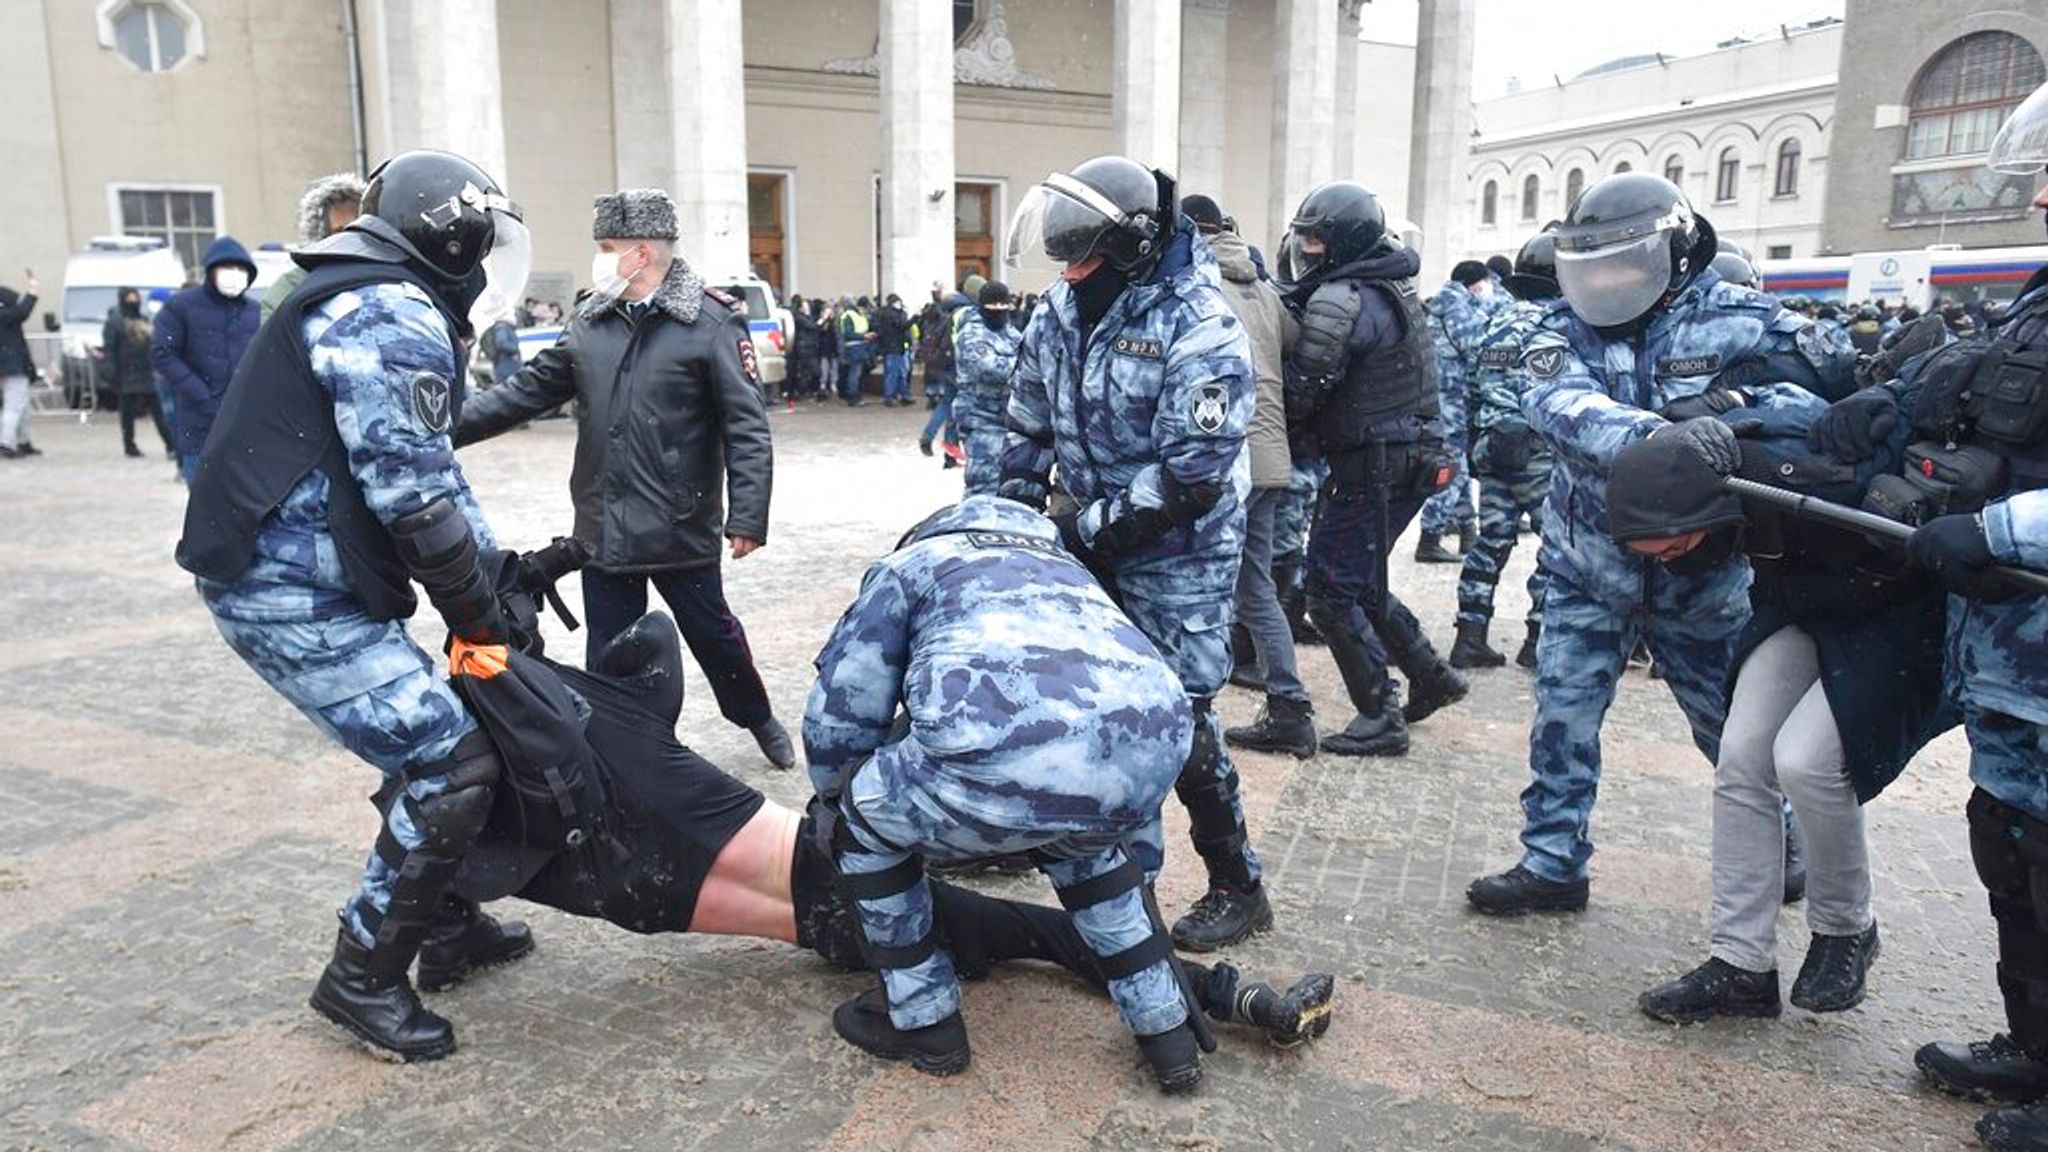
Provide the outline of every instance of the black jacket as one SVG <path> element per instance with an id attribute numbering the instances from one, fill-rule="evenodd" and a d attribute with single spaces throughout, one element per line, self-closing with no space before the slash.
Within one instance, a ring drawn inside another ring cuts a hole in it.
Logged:
<path id="1" fill-rule="evenodd" d="M 708 288 L 679 259 L 639 320 L 632 320 L 624 303 L 613 302 L 579 313 L 556 345 L 538 355 L 510 381 L 468 399 L 455 438 L 458 447 L 487 439 L 570 400 L 578 400 L 579 429 L 570 483 L 575 512 L 574 535 L 592 547 L 597 569 L 620 572 L 653 571 L 717 563 L 723 535 L 766 542 L 772 473 L 771 437 L 743 305 Z M 725 493 L 730 492 L 731 518 L 725 512 Z"/>
<path id="2" fill-rule="evenodd" d="M 885 305 L 874 313 L 872 319 L 872 330 L 876 337 L 879 350 L 882 354 L 901 354 L 909 349 L 910 318 L 900 307 Z"/>
<path id="3" fill-rule="evenodd" d="M 1411 281 L 1420 261 L 1413 249 L 1397 247 L 1372 254 L 1293 287 L 1284 298 L 1300 319 L 1301 331 L 1285 366 L 1285 397 L 1291 437 L 1297 442 L 1297 456 L 1312 440 L 1321 454 L 1333 455 L 1356 451 L 1375 439 L 1401 441 L 1434 440 L 1440 437 L 1436 362 Z"/>
<path id="4" fill-rule="evenodd" d="M 822 355 L 823 326 L 805 310 L 798 310 L 791 314 L 795 330 L 793 344 L 793 356 L 799 360 L 815 359 Z"/>
<path id="5" fill-rule="evenodd" d="M 148 320 L 126 316 L 117 308 L 109 310 L 102 332 L 102 340 L 107 381 L 122 395 L 148 395 L 154 392 L 154 370 L 151 357 L 151 328 Z"/>
<path id="6" fill-rule="evenodd" d="M 17 294 L 12 290 L 0 286 L 0 377 L 24 375 L 32 378 L 36 375 L 24 332 L 24 326 L 32 315 L 38 298 L 31 294 Z"/>

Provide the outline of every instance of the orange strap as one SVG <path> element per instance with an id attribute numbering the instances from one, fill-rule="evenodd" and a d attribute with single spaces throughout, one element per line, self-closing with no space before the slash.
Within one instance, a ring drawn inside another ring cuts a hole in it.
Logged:
<path id="1" fill-rule="evenodd" d="M 468 676 L 482 680 L 488 680 L 507 670 L 509 650 L 505 645 L 474 645 L 458 637 L 453 637 L 449 653 L 451 675 Z"/>

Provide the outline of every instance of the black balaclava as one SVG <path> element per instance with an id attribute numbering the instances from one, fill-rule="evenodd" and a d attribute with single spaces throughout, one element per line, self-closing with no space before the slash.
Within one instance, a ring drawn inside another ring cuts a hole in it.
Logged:
<path id="1" fill-rule="evenodd" d="M 141 312 L 141 301 L 139 295 L 123 294 L 118 299 L 119 310 L 124 317 L 133 318 L 140 318 Z"/>
<path id="2" fill-rule="evenodd" d="M 1105 260 L 1084 278 L 1071 284 L 1079 319 L 1083 329 L 1091 329 L 1101 321 L 1128 285 L 1124 277 Z"/>

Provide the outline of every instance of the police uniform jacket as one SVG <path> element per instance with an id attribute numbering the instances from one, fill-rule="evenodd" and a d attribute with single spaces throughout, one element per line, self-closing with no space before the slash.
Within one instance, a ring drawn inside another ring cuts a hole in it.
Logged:
<path id="1" fill-rule="evenodd" d="M 717 563 L 723 536 L 767 541 L 773 452 L 756 362 L 743 308 L 734 298 L 707 287 L 678 259 L 662 286 L 640 307 L 609 300 L 578 314 L 557 344 L 540 354 L 508 382 L 471 398 L 464 408 L 456 439 L 458 447 L 487 438 L 571 400 L 578 401 L 578 437 L 570 479 L 576 537 L 592 547 L 599 570 L 644 572 Z"/>

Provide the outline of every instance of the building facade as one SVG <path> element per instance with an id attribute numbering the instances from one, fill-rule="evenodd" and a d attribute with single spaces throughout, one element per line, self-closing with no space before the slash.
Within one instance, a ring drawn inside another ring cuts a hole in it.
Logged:
<path id="1" fill-rule="evenodd" d="M 911 300 L 969 270 L 1002 273 L 1003 230 L 1011 205 L 1046 172 L 1116 150 L 1177 173 L 1182 191 L 1216 195 L 1255 243 L 1271 244 L 1293 203 L 1314 184 L 1342 175 L 1391 191 L 1406 183 L 1406 151 L 1384 143 L 1409 125 L 1414 49 L 1391 36 L 1361 41 L 1359 0 L 573 0 L 0 0 L 0 70 L 27 98 L 1 128 L 0 268 L 36 267 L 48 282 L 89 237 L 119 232 L 165 235 L 191 263 L 218 232 L 254 245 L 294 241 L 294 206 L 305 181 L 416 146 L 456 150 L 499 174 L 536 235 L 535 294 L 565 299 L 585 275 L 591 197 L 620 186 L 664 186 L 682 207 L 685 255 L 714 276 L 752 269 L 788 293 L 899 292 Z"/>
<path id="2" fill-rule="evenodd" d="M 1546 222 L 1562 218 L 1583 187 L 1618 171 L 1656 172 L 1679 185 L 1721 236 L 1740 244 L 1760 259 L 1812 256 L 1820 247 L 1826 186 L 1830 183 L 1829 143 L 1843 24 L 1831 20 L 1681 59 L 1649 55 L 1614 61 L 1574 78 L 1479 103 L 1471 157 L 1464 251 L 1473 258 L 1513 251 Z"/>
<path id="3" fill-rule="evenodd" d="M 1953 244 L 1971 248 L 2041 243 L 2044 236 L 2026 209 L 2040 178 L 1993 173 L 1983 164 L 1991 139 L 2009 111 L 2048 78 L 2048 9 L 2004 0 L 1949 0 L 1937 5 L 1900 0 L 1849 0 L 1836 99 L 1823 253 L 1840 254 Z"/>

